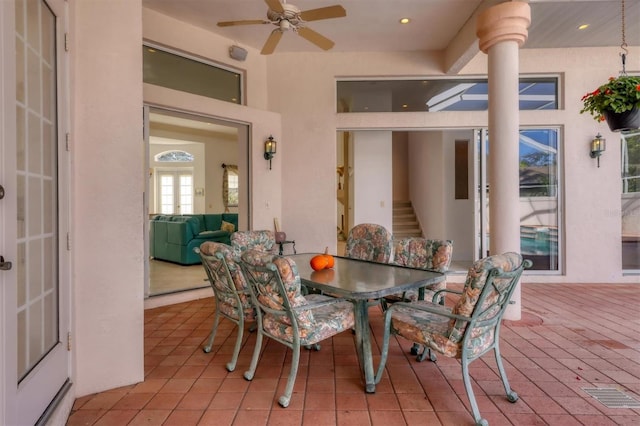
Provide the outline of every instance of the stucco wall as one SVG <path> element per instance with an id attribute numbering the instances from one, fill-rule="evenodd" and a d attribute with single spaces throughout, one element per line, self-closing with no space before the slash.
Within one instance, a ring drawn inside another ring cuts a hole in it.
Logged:
<path id="1" fill-rule="evenodd" d="M 144 260 L 143 235 L 143 185 L 142 113 L 141 0 L 100 1 L 77 1 L 73 3 L 71 40 L 70 44 L 72 97 L 71 149 L 73 161 L 73 194 L 71 246 L 74 268 L 73 301 L 72 305 L 74 324 L 72 355 L 74 359 L 76 394 L 83 395 L 140 381 L 144 378 L 143 353 L 143 264 Z"/>

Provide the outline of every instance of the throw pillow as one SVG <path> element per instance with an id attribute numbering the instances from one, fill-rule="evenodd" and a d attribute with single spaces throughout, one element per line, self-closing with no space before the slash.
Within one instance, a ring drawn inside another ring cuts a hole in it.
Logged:
<path id="1" fill-rule="evenodd" d="M 223 220 L 221 226 L 221 230 L 231 233 L 233 233 L 235 230 L 235 226 L 233 223 L 227 222 Z"/>

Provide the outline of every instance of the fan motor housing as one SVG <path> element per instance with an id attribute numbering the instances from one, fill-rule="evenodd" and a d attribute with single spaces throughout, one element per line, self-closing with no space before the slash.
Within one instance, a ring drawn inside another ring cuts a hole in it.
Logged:
<path id="1" fill-rule="evenodd" d="M 281 13 L 277 12 L 270 9 L 267 12 L 267 17 L 270 21 L 274 22 L 279 22 L 283 20 L 287 21 L 294 26 L 298 24 L 301 20 L 299 16 L 300 10 L 299 8 L 293 5 L 287 3 L 281 4 L 285 12 Z"/>

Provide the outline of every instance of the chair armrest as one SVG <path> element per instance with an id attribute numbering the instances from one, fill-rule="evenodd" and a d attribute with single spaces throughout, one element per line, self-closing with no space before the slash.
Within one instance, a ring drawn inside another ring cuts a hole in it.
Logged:
<path id="1" fill-rule="evenodd" d="M 421 311 L 427 312 L 449 318 L 454 319 L 470 322 L 472 318 L 451 313 L 448 309 L 440 305 L 436 304 L 432 306 L 419 303 L 413 303 L 399 302 L 395 303 L 388 308 L 386 315 L 391 315 L 391 313 L 401 307 L 405 307 L 416 310 Z"/>
<path id="2" fill-rule="evenodd" d="M 432 303 L 437 303 L 442 293 L 449 293 L 458 295 L 462 295 L 462 291 L 461 291 L 450 289 L 444 288 L 446 289 L 441 289 L 434 292 L 434 294 L 432 298 Z"/>
<path id="3" fill-rule="evenodd" d="M 297 312 L 308 310 L 312 310 L 321 307 L 330 305 L 341 302 L 348 301 L 348 299 L 340 298 L 333 298 L 329 300 L 310 302 L 306 304 L 294 307 L 292 309 Z"/>

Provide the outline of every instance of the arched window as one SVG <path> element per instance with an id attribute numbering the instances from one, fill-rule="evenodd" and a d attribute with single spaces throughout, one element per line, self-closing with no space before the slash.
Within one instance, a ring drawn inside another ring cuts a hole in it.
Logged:
<path id="1" fill-rule="evenodd" d="M 194 156 L 186 151 L 176 150 L 167 151 L 157 154 L 154 158 L 156 162 L 194 162 Z"/>

